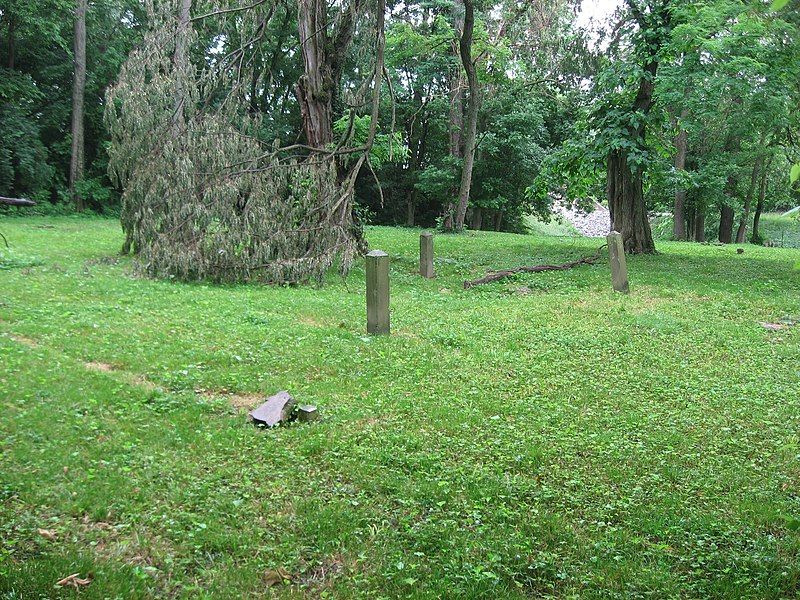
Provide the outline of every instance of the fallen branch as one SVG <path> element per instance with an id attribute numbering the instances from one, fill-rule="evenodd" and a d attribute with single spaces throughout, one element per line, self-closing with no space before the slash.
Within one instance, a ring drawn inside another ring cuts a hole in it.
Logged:
<path id="1" fill-rule="evenodd" d="M 31 200 L 25 199 L 14 198 L 4 197 L 0 196 L 0 204 L 5 204 L 15 206 L 32 206 L 36 205 L 36 202 Z"/>
<path id="2" fill-rule="evenodd" d="M 469 289 L 476 286 L 497 281 L 521 272 L 531 273 L 566 270 L 585 264 L 593 264 L 599 259 L 602 249 L 606 247 L 606 243 L 598 248 L 595 254 L 591 256 L 586 256 L 577 260 L 558 265 L 549 265 L 523 266 L 511 269 L 495 271 L 491 271 L 483 277 L 473 280 L 466 280 L 464 283 L 464 289 Z"/>

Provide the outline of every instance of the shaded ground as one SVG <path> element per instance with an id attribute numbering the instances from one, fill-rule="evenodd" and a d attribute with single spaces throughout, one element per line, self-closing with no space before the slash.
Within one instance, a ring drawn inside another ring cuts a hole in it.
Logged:
<path id="1" fill-rule="evenodd" d="M 659 256 L 630 258 L 631 296 L 612 295 L 606 264 L 533 275 L 464 291 L 461 283 L 494 268 L 567 260 L 593 251 L 600 241 L 484 233 L 436 237 L 437 280 L 416 277 L 418 230 L 369 228 L 369 241 L 392 254 L 392 337 L 364 336 L 363 270 L 359 267 L 344 281 L 332 275 L 324 289 L 181 284 L 132 278 L 128 259 L 115 258 L 122 239 L 117 222 L 73 219 L 12 220 L 2 223 L 16 256 L 0 281 L 0 598 L 75 597 L 75 590 L 55 591 L 55 582 L 76 572 L 94 580 L 80 592 L 81 598 L 138 597 L 432 598 L 655 597 L 789 598 L 797 595 L 800 578 L 800 326 L 770 331 L 761 326 L 800 313 L 800 251 L 749 246 L 741 256 L 735 248 L 661 242 Z M 322 422 L 261 432 L 250 426 L 231 398 L 284 390 L 322 408 Z"/>

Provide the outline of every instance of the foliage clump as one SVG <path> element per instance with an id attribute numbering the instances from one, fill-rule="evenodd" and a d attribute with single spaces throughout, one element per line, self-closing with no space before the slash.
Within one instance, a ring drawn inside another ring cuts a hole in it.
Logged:
<path id="1" fill-rule="evenodd" d="M 124 251 L 134 251 L 140 271 L 148 275 L 186 280 L 205 279 L 220 282 L 259 281 L 281 283 L 318 280 L 337 259 L 346 270 L 359 250 L 361 237 L 350 212 L 353 183 L 340 175 L 334 152 L 290 157 L 278 147 L 278 141 L 264 139 L 261 114 L 249 111 L 249 99 L 242 81 L 251 81 L 239 53 L 205 63 L 201 67 L 175 59 L 197 42 L 191 31 L 176 30 L 176 3 L 167 1 L 149 15 L 150 28 L 140 49 L 133 51 L 121 71 L 119 81 L 108 93 L 106 121 L 111 134 L 110 170 L 123 188 L 121 220 L 126 239 Z M 260 26 L 255 19 L 236 22 L 242 39 Z"/>

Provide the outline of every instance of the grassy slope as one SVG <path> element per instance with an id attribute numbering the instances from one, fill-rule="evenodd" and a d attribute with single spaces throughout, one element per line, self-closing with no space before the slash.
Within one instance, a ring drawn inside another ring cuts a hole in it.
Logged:
<path id="1" fill-rule="evenodd" d="M 56 580 L 77 571 L 95 573 L 82 598 L 160 596 L 238 598 L 248 594 L 287 597 L 385 598 L 662 597 L 794 598 L 800 585 L 800 327 L 771 333 L 757 323 L 800 314 L 800 251 L 750 247 L 740 256 L 730 247 L 661 243 L 661 256 L 630 258 L 632 295 L 612 295 L 606 265 L 533 275 L 464 292 L 460 282 L 495 267 L 565 260 L 593 250 L 597 241 L 491 234 L 436 238 L 438 279 L 427 282 L 415 276 L 417 231 L 370 228 L 370 243 L 392 253 L 392 337 L 364 337 L 363 269 L 357 268 L 345 282 L 333 276 L 324 289 L 189 285 L 131 278 L 129 261 L 114 257 L 121 240 L 117 223 L 102 220 L 18 219 L 1 224 L 18 256 L 38 257 L 42 265 L 0 272 L 0 598 L 50 597 Z M 323 422 L 259 432 L 221 395 L 196 390 L 244 392 L 290 390 L 300 401 L 321 405 Z M 295 584 L 266 589 L 264 572 L 281 567 L 294 577 Z M 114 365 L 109 373 L 85 368 L 92 361 Z M 55 531 L 55 542 L 37 535 L 37 527 Z"/>

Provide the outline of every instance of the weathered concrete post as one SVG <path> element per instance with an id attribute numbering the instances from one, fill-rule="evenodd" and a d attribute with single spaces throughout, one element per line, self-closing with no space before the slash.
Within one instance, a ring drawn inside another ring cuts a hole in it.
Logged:
<path id="1" fill-rule="evenodd" d="M 626 260 L 622 235 L 616 231 L 612 231 L 607 237 L 611 270 L 613 289 L 618 292 L 625 293 L 629 293 L 629 285 Z"/>
<path id="2" fill-rule="evenodd" d="M 377 335 L 390 334 L 389 303 L 389 255 L 380 250 L 372 250 L 366 256 L 366 283 L 367 305 L 367 333 Z"/>
<path id="3" fill-rule="evenodd" d="M 419 267 L 420 275 L 425 278 L 434 278 L 435 276 L 433 262 L 433 234 L 430 232 L 423 232 L 420 236 L 420 252 Z"/>

